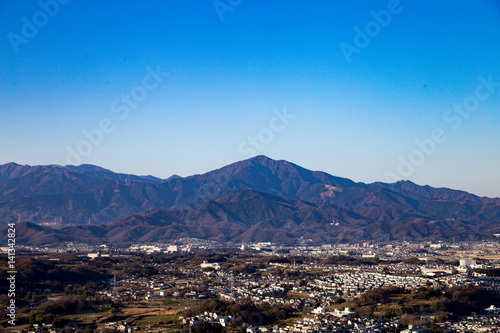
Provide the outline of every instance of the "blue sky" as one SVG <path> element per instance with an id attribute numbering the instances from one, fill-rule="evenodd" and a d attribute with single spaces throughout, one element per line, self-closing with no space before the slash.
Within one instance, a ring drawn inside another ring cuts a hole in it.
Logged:
<path id="1" fill-rule="evenodd" d="M 409 179 L 419 184 L 460 189 L 480 195 L 500 197 L 500 61 L 500 6 L 494 1 L 338 1 L 263 1 L 257 0 L 177 1 L 12 1 L 0 1 L 0 163 L 15 162 L 23 164 L 96 164 L 114 171 L 167 177 L 173 174 L 184 176 L 204 172 L 259 154 L 290 161 L 305 167 L 364 182 Z"/>

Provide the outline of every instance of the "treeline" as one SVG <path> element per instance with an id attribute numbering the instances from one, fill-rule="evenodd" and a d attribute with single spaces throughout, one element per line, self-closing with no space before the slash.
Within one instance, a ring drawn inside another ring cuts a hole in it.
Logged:
<path id="1" fill-rule="evenodd" d="M 62 327 L 68 323 L 67 321 L 61 319 L 61 317 L 65 315 L 90 313 L 107 311 L 112 309 L 112 302 L 100 298 L 80 296 L 64 296 L 59 299 L 45 302 L 41 304 L 30 312 L 27 316 L 19 316 L 16 321 L 18 325 L 38 323 L 42 322 L 54 324 L 57 327 Z M 5 317 L 6 313 L 2 313 L 2 317 Z"/>
<path id="2" fill-rule="evenodd" d="M 475 269 L 475 272 L 482 274 L 484 274 L 491 277 L 499 277 L 500 275 L 500 269 L 498 268 L 488 268 L 484 269 Z"/>
<path id="3" fill-rule="evenodd" d="M 379 263 L 380 262 L 378 258 L 355 258 L 348 256 L 343 255 L 340 255 L 336 256 L 332 256 L 327 258 L 323 260 L 323 263 L 329 265 L 351 265 L 355 266 L 370 265 L 375 265 Z"/>
<path id="4" fill-rule="evenodd" d="M 448 289 L 426 287 L 422 287 L 415 291 L 399 287 L 387 287 L 375 288 L 367 291 L 347 305 L 355 309 L 358 314 L 365 317 L 369 317 L 374 315 L 386 318 L 390 318 L 407 314 L 436 314 L 438 321 L 469 315 L 473 313 L 482 313 L 486 307 L 492 304 L 500 304 L 500 296 L 494 292 L 478 286 L 456 286 Z"/>
<path id="5" fill-rule="evenodd" d="M 63 291 L 67 285 L 84 285 L 92 281 L 96 282 L 110 279 L 112 276 L 104 270 L 95 269 L 94 267 L 86 267 L 81 264 L 71 265 L 61 265 L 48 260 L 29 258 L 20 258 L 16 264 L 18 284 L 23 287 L 26 291 L 33 291 L 37 289 L 44 289 L 48 288 L 54 291 Z"/>

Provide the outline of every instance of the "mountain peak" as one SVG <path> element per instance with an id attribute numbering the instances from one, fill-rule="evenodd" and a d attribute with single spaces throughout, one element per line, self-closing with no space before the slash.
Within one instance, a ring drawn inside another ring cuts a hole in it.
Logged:
<path id="1" fill-rule="evenodd" d="M 303 168 L 286 160 L 281 160 L 283 159 L 277 160 L 273 159 L 264 155 L 258 155 L 248 159 L 236 162 L 232 165 L 243 167 L 251 165 L 255 166 L 256 165 L 262 166 L 275 171 L 281 168 L 285 168 L 298 169 L 307 170 Z"/>
<path id="2" fill-rule="evenodd" d="M 20 240 L 33 244 L 52 243 L 56 244 L 69 239 L 120 241 L 152 241 L 184 237 L 223 239 L 238 239 L 244 242 L 267 239 L 290 241 L 302 236 L 325 241 L 359 238 L 359 231 L 372 239 L 387 239 L 386 231 L 401 238 L 433 236 L 437 239 L 444 237 L 468 237 L 474 234 L 489 235 L 500 232 L 500 200 L 477 197 L 466 192 L 418 185 L 406 180 L 391 184 L 380 183 L 368 184 L 358 183 L 322 172 L 309 170 L 285 160 L 275 160 L 264 155 L 258 155 L 203 174 L 163 181 L 152 177 L 115 173 L 100 167 L 86 164 L 78 166 L 22 166 L 12 162 L 0 168 L 0 223 L 19 218 L 37 223 L 22 225 L 19 230 Z M 39 226 L 42 222 L 55 222 L 59 224 L 56 229 Z M 64 224 L 79 224 L 84 226 L 62 228 Z M 331 222 L 341 221 L 343 233 L 337 224 Z M 104 225 L 87 227 L 88 223 Z M 351 228 L 349 235 L 344 232 Z"/>
<path id="3" fill-rule="evenodd" d="M 266 156 L 267 155 L 258 155 L 247 159 L 246 161 L 248 161 L 258 163 L 267 163 L 270 161 L 278 161 L 271 158 Z"/>

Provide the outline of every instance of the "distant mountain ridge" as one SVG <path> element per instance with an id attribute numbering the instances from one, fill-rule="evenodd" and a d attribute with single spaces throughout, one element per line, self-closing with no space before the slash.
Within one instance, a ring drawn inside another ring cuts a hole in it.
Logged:
<path id="1" fill-rule="evenodd" d="M 429 216 L 411 214 L 401 210 L 376 207 L 360 208 L 341 207 L 329 204 L 316 204 L 298 200 L 287 199 L 264 193 L 248 190 L 201 204 L 195 207 L 175 210 L 164 210 L 160 209 L 134 214 L 112 222 L 98 225 L 88 225 L 72 226 L 56 229 L 45 227 L 30 223 L 19 223 L 18 228 L 18 243 L 29 245 L 56 245 L 66 241 L 95 244 L 108 243 L 115 244 L 165 242 L 188 237 L 211 239 L 224 242 L 273 242 L 283 244 L 295 244 L 299 238 L 308 239 L 315 243 L 329 243 L 368 240 L 378 241 L 419 239 L 440 240 L 454 238 L 458 240 L 476 240 L 489 236 L 488 232 L 500 232 L 500 224 L 487 222 L 469 223 L 447 219 L 436 220 Z"/>
<path id="2" fill-rule="evenodd" d="M 111 179 L 126 182 L 143 182 L 157 184 L 162 182 L 165 180 L 152 176 L 139 176 L 127 174 L 116 173 L 101 167 L 89 164 L 83 164 L 78 166 L 70 165 L 63 166 L 59 165 L 35 165 L 37 166 L 22 165 L 15 163 L 8 163 L 0 166 L 0 185 L 4 184 L 10 180 L 18 178 L 35 173 L 48 173 L 52 172 L 57 173 L 71 172 L 72 174 L 85 175 L 93 179 L 103 180 L 106 179 Z M 171 177 L 178 177 L 177 174 Z"/>
<path id="3" fill-rule="evenodd" d="M 0 166 L 0 220 L 4 225 L 12 220 L 31 221 L 25 228 L 30 236 L 24 240 L 32 244 L 44 240 L 70 239 L 74 236 L 108 242 L 120 242 L 136 240 L 155 241 L 174 239 L 180 235 L 223 240 L 229 235 L 235 240 L 247 241 L 272 238 L 277 241 L 289 243 L 301 235 L 319 241 L 345 241 L 359 238 L 372 239 L 407 237 L 466 238 L 492 235 L 500 224 L 500 199 L 480 197 L 467 192 L 419 185 L 406 181 L 389 184 L 382 183 L 364 184 L 318 171 L 310 171 L 287 161 L 271 159 L 265 156 L 257 156 L 204 174 L 185 177 L 173 176 L 166 180 L 153 177 L 120 174 L 92 165 L 70 166 L 23 166 L 12 163 Z M 56 229 L 46 228 L 38 230 L 33 225 L 50 222 Z M 343 227 L 342 232 L 330 224 L 335 219 Z M 116 224 L 126 224 L 117 233 Z M 82 227 L 64 227 L 69 225 L 86 225 Z"/>

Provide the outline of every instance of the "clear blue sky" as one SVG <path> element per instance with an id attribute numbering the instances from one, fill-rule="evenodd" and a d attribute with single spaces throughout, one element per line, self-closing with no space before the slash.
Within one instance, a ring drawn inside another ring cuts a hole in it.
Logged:
<path id="1" fill-rule="evenodd" d="M 53 0 L 42 0 L 46 7 L 35 1 L 0 1 L 0 163 L 15 162 L 25 164 L 96 164 L 114 171 L 167 177 L 173 174 L 184 176 L 204 172 L 259 154 L 296 163 L 305 167 L 365 182 L 406 178 L 420 184 L 465 190 L 480 195 L 500 197 L 500 85 L 500 5 L 495 1 L 432 1 L 428 0 L 374 1 L 282 1 L 238 0 L 112 1 L 73 1 L 55 6 Z M 459 113 L 453 106 L 464 104 L 473 111 Z M 285 111 L 291 115 L 283 121 L 275 115 Z M 494 81 L 488 88 L 481 82 L 480 77 Z M 84 130 L 93 133 L 93 143 L 85 137 Z M 148 75 L 158 69 L 162 74 L 155 79 Z M 426 141 L 428 146 L 419 147 L 414 140 Z M 442 133 L 435 138 L 431 135 L 436 129 Z M 379 13 L 377 22 L 372 12 Z"/>

